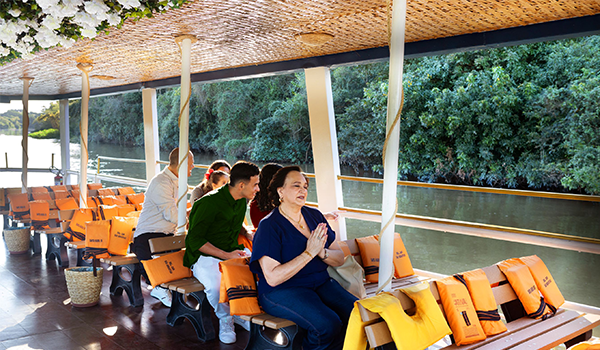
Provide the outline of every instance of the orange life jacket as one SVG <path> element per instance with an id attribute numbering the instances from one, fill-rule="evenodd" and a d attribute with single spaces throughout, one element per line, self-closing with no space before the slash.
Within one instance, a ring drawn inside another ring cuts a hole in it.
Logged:
<path id="1" fill-rule="evenodd" d="M 149 260 L 141 261 L 153 287 L 160 285 L 160 284 L 192 276 L 191 270 L 183 265 L 183 257 L 185 253 L 185 250 L 181 250 L 176 252 L 168 254 Z"/>
<path id="2" fill-rule="evenodd" d="M 98 196 L 113 196 L 117 194 L 111 189 L 105 188 L 99 188 L 98 191 Z"/>
<path id="3" fill-rule="evenodd" d="M 127 201 L 130 203 L 135 205 L 135 206 L 138 211 L 142 209 L 143 202 L 145 197 L 144 193 L 140 193 L 136 194 L 130 194 L 126 195 Z"/>
<path id="4" fill-rule="evenodd" d="M 10 214 L 13 218 L 18 220 L 23 219 L 29 219 L 30 217 L 28 196 L 27 193 L 15 193 L 11 194 L 6 195 L 9 199 L 11 212 Z"/>
<path id="5" fill-rule="evenodd" d="M 54 196 L 54 199 L 60 199 L 67 198 L 71 197 L 71 194 L 67 191 L 58 191 L 58 190 L 53 192 Z"/>
<path id="6" fill-rule="evenodd" d="M 34 230 L 44 230 L 50 228 L 49 223 L 49 217 L 50 207 L 48 201 L 39 200 L 41 201 L 33 201 L 29 202 L 30 212 L 32 223 Z"/>
<path id="7" fill-rule="evenodd" d="M 497 307 L 496 301 L 491 288 L 490 283 L 485 273 L 481 268 L 475 270 L 466 272 L 453 276 L 465 284 L 468 289 L 471 298 L 483 330 L 487 336 L 498 334 L 506 331 L 507 329 L 500 316 Z"/>
<path id="8" fill-rule="evenodd" d="M 92 209 L 77 209 L 74 213 L 70 223 L 68 227 L 63 235 L 70 241 L 81 241 L 85 240 L 86 222 L 94 220 L 94 214 Z"/>
<path id="9" fill-rule="evenodd" d="M 87 184 L 88 190 L 97 190 L 102 188 L 103 187 L 101 183 L 89 183 L 91 184 Z"/>
<path id="10" fill-rule="evenodd" d="M 450 276 L 436 281 L 437 287 L 446 316 L 454 337 L 455 342 L 458 346 L 470 344 L 486 339 L 486 336 L 481 326 L 474 306 L 466 286 L 453 276 Z"/>
<path id="11" fill-rule="evenodd" d="M 349 248 L 347 243 L 345 241 L 341 241 L 337 243 L 339 244 L 339 246 L 343 252 L 345 257 L 352 254 Z"/>
<path id="12" fill-rule="evenodd" d="M 262 312 L 258 304 L 258 297 L 255 278 L 248 266 L 249 258 L 237 258 L 219 262 L 219 269 L 222 273 L 221 278 L 221 283 L 219 303 L 229 302 L 231 315 L 255 315 Z"/>
<path id="13" fill-rule="evenodd" d="M 75 199 L 71 197 L 67 197 L 69 198 L 65 198 L 57 199 L 56 198 L 55 203 L 59 210 L 65 210 L 78 209 L 79 207 Z"/>
<path id="14" fill-rule="evenodd" d="M 33 192 L 32 191 L 31 196 L 34 201 L 42 200 L 44 201 L 48 201 L 52 200 L 52 198 L 48 191 L 44 192 Z"/>
<path id="15" fill-rule="evenodd" d="M 395 274 L 393 275 L 397 278 L 401 278 L 414 275 L 414 271 L 409 257 L 404 244 L 401 237 L 398 233 L 394 233 L 394 259 L 393 261 L 395 269 Z"/>
<path id="16" fill-rule="evenodd" d="M 93 257 L 100 259 L 101 258 L 107 258 L 111 256 L 108 253 L 108 249 L 110 237 L 110 229 L 111 225 L 109 220 L 100 220 L 96 221 L 92 221 L 86 222 L 85 249 L 83 257 L 85 259 L 89 259 Z"/>
<path id="17" fill-rule="evenodd" d="M 127 213 L 126 217 L 132 217 L 139 218 L 139 217 L 141 213 L 141 211 L 134 211 Z"/>
<path id="18" fill-rule="evenodd" d="M 98 217 L 102 220 L 109 220 L 113 218 L 114 216 L 118 216 L 120 214 L 116 205 L 99 205 L 98 208 Z"/>
<path id="19" fill-rule="evenodd" d="M 121 205 L 117 205 L 118 212 L 118 216 L 127 216 L 128 213 L 135 211 L 135 206 L 131 204 L 119 204 Z"/>
<path id="20" fill-rule="evenodd" d="M 80 195 L 80 191 L 78 189 L 74 189 L 70 191 L 71 196 L 76 199 L 76 200 L 79 204 Z"/>
<path id="21" fill-rule="evenodd" d="M 125 217 L 117 216 L 112 218 L 111 222 L 110 239 L 109 238 L 108 252 L 113 255 L 126 255 L 129 245 L 133 240 L 133 234 L 139 218 L 133 217 Z"/>
<path id="22" fill-rule="evenodd" d="M 250 240 L 244 235 L 240 233 L 238 236 L 238 244 L 240 244 L 251 251 L 252 251 L 253 244 L 251 240 Z"/>
<path id="23" fill-rule="evenodd" d="M 130 187 L 123 187 L 118 189 L 118 195 L 124 195 L 135 194 L 134 190 Z"/>
<path id="24" fill-rule="evenodd" d="M 548 314 L 552 313 L 551 309 L 546 304 L 543 297 L 537 287 L 528 267 L 518 259 L 508 259 L 497 264 L 500 269 L 504 274 L 521 302 L 528 316 L 532 318 L 546 318 Z"/>
<path id="25" fill-rule="evenodd" d="M 379 247 L 379 242 L 375 236 L 370 236 L 366 237 L 355 238 L 358 245 L 362 261 L 362 263 L 365 273 L 365 278 L 367 282 L 374 283 L 378 283 L 379 263 L 380 252 Z"/>
<path id="26" fill-rule="evenodd" d="M 99 197 L 94 197 L 96 202 L 98 206 L 101 205 L 115 205 L 115 196 L 97 196 Z"/>
<path id="27" fill-rule="evenodd" d="M 79 185 L 77 184 L 73 184 L 75 185 L 70 185 L 70 190 L 77 190 L 78 192 L 79 188 Z"/>
<path id="28" fill-rule="evenodd" d="M 56 185 L 54 186 L 50 186 L 50 188 L 52 192 L 63 191 L 68 191 L 66 185 Z"/>
<path id="29" fill-rule="evenodd" d="M 527 265 L 532 275 L 537 287 L 543 296 L 547 306 L 551 309 L 554 314 L 557 310 L 565 301 L 565 300 L 556 283 L 543 261 L 535 255 L 524 257 L 518 259 L 526 265 Z"/>
<path id="30" fill-rule="evenodd" d="M 42 186 L 37 186 L 39 187 L 31 187 L 30 190 L 31 193 L 47 193 L 49 192 L 47 188 Z"/>

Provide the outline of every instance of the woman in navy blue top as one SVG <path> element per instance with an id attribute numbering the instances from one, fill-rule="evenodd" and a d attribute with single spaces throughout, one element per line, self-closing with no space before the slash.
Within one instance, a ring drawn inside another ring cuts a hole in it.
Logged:
<path id="1" fill-rule="evenodd" d="M 253 252 L 249 268 L 259 276 L 258 286 L 259 302 L 265 311 L 271 315 L 291 320 L 307 331 L 303 344 L 303 350 L 320 349 L 342 349 L 346 326 L 356 298 L 344 289 L 334 280 L 328 276 L 327 266 L 340 266 L 344 260 L 344 255 L 338 244 L 335 233 L 328 224 L 322 213 L 316 209 L 304 206 L 306 201 L 308 182 L 297 165 L 281 168 L 274 176 L 269 187 L 269 195 L 276 208 L 260 222 L 253 240 Z"/>

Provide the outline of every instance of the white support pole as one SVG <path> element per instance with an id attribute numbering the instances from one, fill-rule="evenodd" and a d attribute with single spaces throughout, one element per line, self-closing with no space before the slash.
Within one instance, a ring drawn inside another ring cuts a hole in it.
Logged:
<path id="1" fill-rule="evenodd" d="M 160 166 L 157 162 L 160 156 L 159 151 L 158 126 L 157 117 L 157 98 L 156 89 L 146 88 L 142 90 L 143 115 L 144 129 L 144 139 L 146 166 L 146 179 L 148 184 L 153 177 L 160 172 Z"/>
<path id="2" fill-rule="evenodd" d="M 393 2 L 390 35 L 390 41 L 389 80 L 387 114 L 386 133 L 389 137 L 385 151 L 383 194 L 382 203 L 382 221 L 381 226 L 382 230 L 386 227 L 382 234 L 380 246 L 379 287 L 386 291 L 391 291 L 391 283 L 386 283 L 393 274 L 394 269 L 393 260 L 394 250 L 395 212 L 397 197 L 397 182 L 398 166 L 400 121 L 393 125 L 401 104 L 402 92 L 402 80 L 403 70 L 406 12 L 406 0 L 396 0 Z M 385 226 L 392 220 L 391 224 Z"/>
<path id="3" fill-rule="evenodd" d="M 90 91 L 89 74 L 93 67 L 90 65 L 78 64 L 78 68 L 82 71 L 82 91 L 81 110 L 80 133 L 80 161 L 80 175 L 79 179 L 80 197 L 80 208 L 87 208 L 87 195 L 88 191 L 87 186 L 88 151 L 88 115 Z"/>
<path id="4" fill-rule="evenodd" d="M 60 132 L 61 154 L 61 168 L 64 178 L 64 185 L 70 185 L 70 177 L 67 173 L 67 170 L 70 170 L 70 136 L 69 129 L 70 131 L 69 122 L 69 99 L 64 99 L 59 101 L 60 125 Z"/>
<path id="5" fill-rule="evenodd" d="M 191 92 L 190 60 L 192 43 L 196 41 L 196 37 L 189 35 L 184 35 L 176 38 L 176 40 L 181 49 L 182 59 L 180 117 L 179 126 L 180 130 L 179 143 L 179 154 L 180 162 L 178 176 L 179 180 L 178 195 L 178 222 L 177 233 L 186 233 L 187 214 L 188 172 L 189 132 L 189 100 Z"/>
<path id="6" fill-rule="evenodd" d="M 23 104 L 22 123 L 22 173 L 21 177 L 22 183 L 22 193 L 27 193 L 28 181 L 28 139 L 29 117 L 28 111 L 29 93 L 29 88 L 34 78 L 22 77 L 20 78 L 23 82 L 23 95 L 22 100 Z"/>
<path id="7" fill-rule="evenodd" d="M 319 209 L 324 213 L 334 211 L 343 206 L 343 197 L 341 181 L 338 177 L 340 173 L 336 128 L 331 83 L 330 70 L 326 67 L 305 69 L 305 75 L 310 125 L 316 181 L 316 185 Z M 346 227 L 344 218 L 340 217 L 337 222 L 330 222 L 331 227 L 338 233 L 339 240 L 346 240 Z"/>

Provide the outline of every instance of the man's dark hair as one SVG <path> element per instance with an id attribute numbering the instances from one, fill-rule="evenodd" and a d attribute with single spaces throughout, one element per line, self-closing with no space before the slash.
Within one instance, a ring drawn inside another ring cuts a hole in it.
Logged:
<path id="1" fill-rule="evenodd" d="M 241 181 L 247 182 L 250 181 L 251 177 L 259 175 L 260 171 L 258 166 L 252 163 L 244 161 L 238 161 L 232 166 L 230 174 L 230 180 L 229 185 L 234 187 Z"/>

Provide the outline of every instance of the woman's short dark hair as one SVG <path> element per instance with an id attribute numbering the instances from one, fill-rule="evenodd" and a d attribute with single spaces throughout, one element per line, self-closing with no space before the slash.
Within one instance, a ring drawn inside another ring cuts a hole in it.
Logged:
<path id="1" fill-rule="evenodd" d="M 272 163 L 268 163 L 262 167 L 259 177 L 259 192 L 255 196 L 253 200 L 257 203 L 258 209 L 263 212 L 271 212 L 274 208 L 269 198 L 268 191 L 268 187 L 273 177 L 278 170 L 282 168 L 281 164 Z"/>
<path id="2" fill-rule="evenodd" d="M 280 199 L 279 195 L 277 191 L 278 188 L 283 187 L 286 178 L 289 173 L 295 171 L 300 172 L 305 178 L 308 185 L 308 179 L 302 172 L 301 168 L 296 165 L 291 166 L 287 166 L 282 168 L 276 172 L 268 187 L 268 192 L 271 202 L 274 207 L 278 207 L 280 203 Z"/>
<path id="3" fill-rule="evenodd" d="M 237 185 L 241 180 L 246 182 L 250 181 L 251 177 L 259 175 L 260 171 L 258 167 L 254 164 L 249 162 L 243 161 L 237 161 L 233 166 L 230 172 L 230 176 L 229 185 L 233 187 Z"/>

